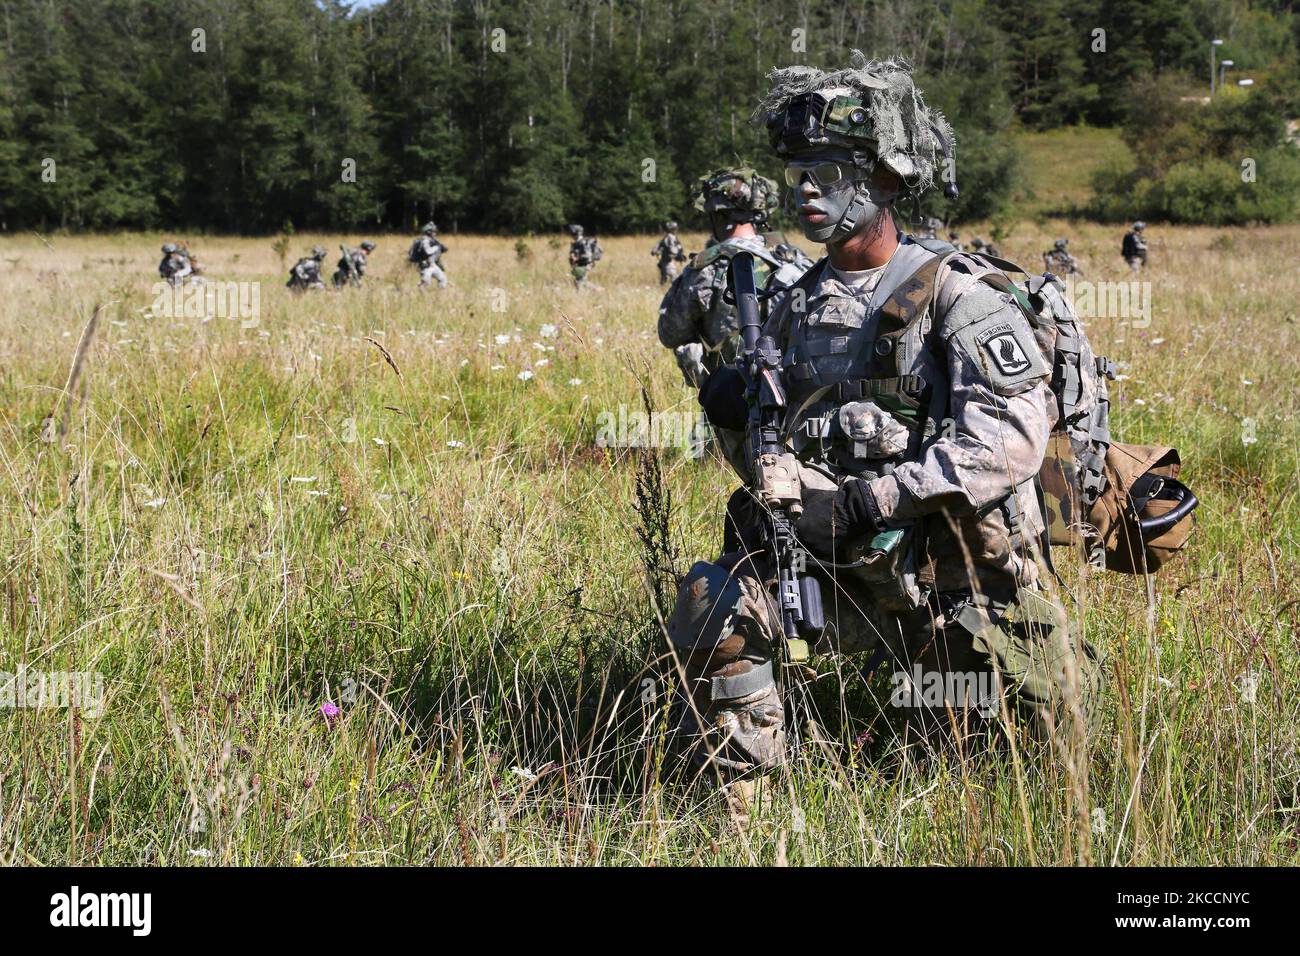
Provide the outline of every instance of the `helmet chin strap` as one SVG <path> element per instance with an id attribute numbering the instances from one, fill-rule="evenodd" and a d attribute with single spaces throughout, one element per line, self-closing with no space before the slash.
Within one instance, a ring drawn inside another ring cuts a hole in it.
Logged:
<path id="1" fill-rule="evenodd" d="M 869 206 L 875 207 L 878 213 L 889 205 L 878 206 L 870 201 L 869 189 L 863 181 L 856 181 L 854 185 L 854 197 L 842 215 L 827 243 L 843 241 L 856 232 L 863 221 L 863 217 Z"/>

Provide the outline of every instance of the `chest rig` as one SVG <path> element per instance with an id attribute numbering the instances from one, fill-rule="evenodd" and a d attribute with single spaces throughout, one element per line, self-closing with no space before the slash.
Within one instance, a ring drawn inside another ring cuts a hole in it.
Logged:
<path id="1" fill-rule="evenodd" d="M 822 281 L 825 261 L 799 282 L 807 295 L 819 289 L 828 291 L 809 299 L 804 317 L 795 312 L 786 341 L 784 377 L 790 402 L 784 429 L 791 449 L 804 462 L 837 473 L 869 478 L 889 473 L 896 465 L 917 455 L 925 439 L 934 434 L 949 390 L 945 365 L 930 348 L 931 310 L 937 272 L 944 259 L 914 244 L 901 245 L 869 297 L 856 295 L 838 283 Z"/>

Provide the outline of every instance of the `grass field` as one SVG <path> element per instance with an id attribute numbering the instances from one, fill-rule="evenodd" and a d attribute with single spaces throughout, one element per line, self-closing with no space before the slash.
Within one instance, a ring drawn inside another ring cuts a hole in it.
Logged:
<path id="1" fill-rule="evenodd" d="M 39 864 L 723 864 L 1293 864 L 1300 861 L 1300 760 L 1297 756 L 1298 349 L 1300 230 L 1151 229 L 1151 325 L 1105 316 L 1089 322 L 1096 348 L 1121 362 L 1112 423 L 1122 440 L 1176 444 L 1203 504 L 1191 550 L 1152 581 L 1069 569 L 1082 628 L 1107 654 L 1111 674 L 1101 728 L 1084 753 L 920 767 L 893 757 L 887 715 L 849 658 L 818 660 L 819 734 L 781 775 L 772 812 L 740 833 L 729 827 L 711 790 L 672 785 L 663 757 L 662 637 L 651 597 L 674 569 L 718 550 L 721 508 L 735 481 L 715 459 L 594 446 L 597 417 L 641 408 L 643 384 L 656 408 L 694 415 L 694 401 L 653 333 L 659 295 L 647 237 L 606 240 L 597 293 L 572 290 L 560 238 L 506 239 L 447 237 L 452 289 L 420 295 L 404 258 L 408 237 L 381 236 L 366 289 L 292 297 L 269 239 L 194 239 L 210 278 L 260 283 L 258 317 L 164 316 L 153 300 L 160 235 L 0 240 L 0 671 L 96 671 L 105 678 L 102 714 L 20 708 L 0 712 L 0 859 Z M 1089 279 L 1124 279 L 1115 230 L 1086 226 L 1069 232 Z M 1003 250 L 1032 264 L 1064 225 L 1018 225 Z M 656 461 L 664 484 L 646 518 L 637 515 L 637 475 L 653 485 Z M 658 563 L 650 574 L 638 531 L 649 518 Z M 340 238 L 298 235 L 290 259 L 318 241 L 333 251 Z"/>
<path id="2" fill-rule="evenodd" d="M 1116 129 L 1075 126 L 1045 131 L 1022 131 L 1015 136 L 1018 150 L 1023 160 L 1024 194 L 1018 197 L 1014 205 L 1015 211 L 1028 218 L 1067 214 L 1086 205 L 1092 198 L 1091 184 L 1094 173 L 1108 162 L 1129 152 Z"/>

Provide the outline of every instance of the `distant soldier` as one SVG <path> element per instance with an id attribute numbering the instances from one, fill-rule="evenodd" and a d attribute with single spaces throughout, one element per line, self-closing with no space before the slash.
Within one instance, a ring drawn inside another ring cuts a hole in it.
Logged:
<path id="1" fill-rule="evenodd" d="M 665 234 L 659 241 L 652 250 L 652 255 L 658 257 L 658 266 L 661 285 L 671 283 L 680 272 L 679 263 L 685 262 L 687 258 L 681 242 L 676 235 L 677 223 L 668 220 L 663 226 Z"/>
<path id="2" fill-rule="evenodd" d="M 964 247 L 960 241 L 960 234 L 955 229 L 948 232 L 948 242 L 958 251 L 964 251 Z"/>
<path id="3" fill-rule="evenodd" d="M 183 252 L 176 244 L 168 242 L 161 247 L 163 258 L 159 265 L 159 271 L 161 278 L 174 286 L 182 286 L 187 278 L 195 273 L 193 264 L 189 256 Z"/>
<path id="4" fill-rule="evenodd" d="M 1148 248 L 1144 239 L 1145 222 L 1137 221 L 1132 224 L 1131 230 L 1124 235 L 1122 245 L 1122 254 L 1132 271 L 1138 271 L 1146 265 Z"/>
<path id="5" fill-rule="evenodd" d="M 928 239 L 938 239 L 938 230 L 942 228 L 942 221 L 935 217 L 929 217 L 925 221 L 917 238 Z"/>
<path id="6" fill-rule="evenodd" d="M 972 250 L 974 254 L 996 257 L 1001 257 L 1000 251 L 993 243 L 987 243 L 979 237 L 974 237 L 971 242 Z"/>
<path id="7" fill-rule="evenodd" d="M 345 246 L 341 246 L 343 254 L 338 262 L 337 269 L 333 276 L 333 283 L 336 288 L 340 288 L 348 284 L 359 286 L 364 275 L 368 261 L 368 254 L 376 248 L 375 244 L 369 240 L 361 241 L 359 249 L 351 249 Z"/>
<path id="8" fill-rule="evenodd" d="M 326 289 L 321 276 L 322 263 L 327 251 L 322 247 L 316 246 L 309 257 L 300 258 L 290 272 L 287 287 L 295 291 L 318 290 Z"/>
<path id="9" fill-rule="evenodd" d="M 1068 239 L 1060 238 L 1055 241 L 1053 248 L 1043 253 L 1043 258 L 1045 270 L 1058 276 L 1082 275 L 1077 262 L 1067 249 Z"/>
<path id="10" fill-rule="evenodd" d="M 585 236 L 583 226 L 572 223 L 568 228 L 572 240 L 569 253 L 569 261 L 576 288 L 581 289 L 589 285 L 589 276 L 595 265 L 603 257 L 603 250 L 594 236 Z"/>
<path id="11" fill-rule="evenodd" d="M 433 281 L 437 282 L 439 288 L 445 288 L 449 282 L 440 262 L 442 255 L 448 248 L 437 239 L 437 225 L 431 221 L 422 226 L 421 235 L 414 240 L 409 250 L 408 259 L 418 270 L 420 275 L 420 288 L 427 288 Z"/>

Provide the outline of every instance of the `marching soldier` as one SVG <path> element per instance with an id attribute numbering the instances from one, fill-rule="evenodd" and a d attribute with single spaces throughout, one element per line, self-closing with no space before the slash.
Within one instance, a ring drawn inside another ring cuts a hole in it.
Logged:
<path id="1" fill-rule="evenodd" d="M 374 243 L 368 240 L 360 242 L 360 249 L 351 249 L 341 245 L 342 255 L 338 262 L 336 271 L 332 278 L 333 284 L 337 289 L 349 284 L 359 286 L 365 273 L 368 262 L 368 256 L 376 247 Z"/>
<path id="2" fill-rule="evenodd" d="M 445 288 L 448 283 L 447 275 L 441 266 L 441 257 L 447 248 L 437 237 L 437 225 L 431 221 L 422 226 L 421 235 L 414 240 L 408 255 L 409 261 L 418 269 L 420 277 L 419 288 L 428 288 L 432 282 L 436 281 L 439 288 Z"/>
<path id="3" fill-rule="evenodd" d="M 674 221 L 664 222 L 665 234 L 652 249 L 651 254 L 657 257 L 661 285 L 671 283 L 679 273 L 679 263 L 685 262 L 687 258 L 681 243 L 676 235 L 677 225 Z"/>
<path id="4" fill-rule="evenodd" d="M 310 290 L 325 290 L 325 285 L 321 277 L 322 263 L 326 255 L 326 251 L 323 247 L 315 246 L 312 251 L 310 256 L 299 259 L 290 272 L 287 287 L 298 292 Z"/>

